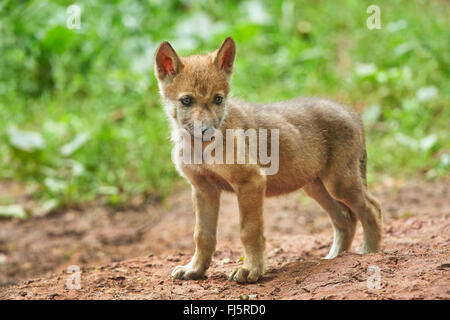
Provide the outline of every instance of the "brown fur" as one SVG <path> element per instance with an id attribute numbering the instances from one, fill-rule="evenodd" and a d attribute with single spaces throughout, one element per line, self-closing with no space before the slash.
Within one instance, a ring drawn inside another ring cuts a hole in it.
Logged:
<path id="1" fill-rule="evenodd" d="M 203 277 L 215 249 L 218 211 L 221 191 L 231 191 L 237 194 L 240 213 L 240 232 L 245 251 L 244 266 L 234 269 L 229 278 L 241 282 L 255 282 L 264 274 L 263 200 L 265 196 L 276 196 L 303 188 L 307 194 L 316 200 L 329 215 L 334 228 L 334 241 L 327 258 L 334 258 L 340 253 L 349 249 L 355 232 L 357 218 L 361 220 L 364 230 L 363 253 L 379 251 L 382 238 L 382 216 L 380 206 L 375 198 L 366 189 L 366 155 L 363 126 L 358 116 L 348 109 L 333 101 L 322 98 L 299 98 L 271 104 L 255 104 L 229 97 L 230 84 L 236 50 L 234 41 L 228 37 L 219 49 L 209 54 L 179 57 L 167 41 L 162 43 L 156 53 L 155 73 L 159 81 L 161 95 L 174 132 L 179 128 L 184 128 L 193 135 L 193 120 L 200 120 L 209 127 L 223 131 L 227 129 L 250 128 L 279 129 L 279 172 L 274 175 L 262 175 L 260 164 L 184 164 L 181 160 L 179 150 L 181 142 L 174 134 L 174 161 L 179 171 L 191 184 L 196 217 L 194 237 L 196 245 L 194 257 L 188 265 L 176 267 L 171 275 L 175 278 L 192 279 Z M 193 104 L 187 108 L 179 100 L 185 93 L 193 98 Z M 212 102 L 219 92 L 225 99 L 220 107 Z"/>

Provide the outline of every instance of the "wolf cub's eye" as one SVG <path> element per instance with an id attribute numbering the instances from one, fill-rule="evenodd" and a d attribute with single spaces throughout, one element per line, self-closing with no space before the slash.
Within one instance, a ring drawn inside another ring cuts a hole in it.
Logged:
<path id="1" fill-rule="evenodd" d="M 180 100 L 181 103 L 185 106 L 191 106 L 193 101 L 192 102 L 192 98 L 188 96 L 184 96 L 186 97 L 182 97 Z"/>
<path id="2" fill-rule="evenodd" d="M 217 105 L 221 105 L 223 101 L 223 97 L 219 95 L 216 95 L 214 99 L 214 103 Z"/>

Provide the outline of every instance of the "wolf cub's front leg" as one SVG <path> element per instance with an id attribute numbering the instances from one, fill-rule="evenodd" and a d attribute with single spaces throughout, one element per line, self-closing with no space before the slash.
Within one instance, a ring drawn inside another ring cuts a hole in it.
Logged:
<path id="1" fill-rule="evenodd" d="M 263 216 L 263 199 L 265 194 L 266 182 L 264 177 L 260 176 L 254 176 L 244 184 L 236 186 L 240 215 L 240 236 L 245 250 L 244 263 L 242 267 L 235 268 L 228 278 L 241 283 L 252 283 L 258 281 L 263 275 L 265 271 L 264 253 L 265 249 L 264 227 Z"/>
<path id="2" fill-rule="evenodd" d="M 217 223 L 221 192 L 213 186 L 202 183 L 192 185 L 192 195 L 196 219 L 194 235 L 195 245 L 195 253 L 189 264 L 182 266 L 177 266 L 172 273 L 172 277 L 176 279 L 198 279 L 203 277 L 210 264 L 216 245 L 216 237 Z"/>

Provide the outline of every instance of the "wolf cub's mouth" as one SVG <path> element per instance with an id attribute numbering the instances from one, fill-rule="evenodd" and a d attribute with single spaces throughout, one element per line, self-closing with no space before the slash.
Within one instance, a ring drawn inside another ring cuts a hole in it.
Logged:
<path id="1" fill-rule="evenodd" d="M 195 129 L 184 127 L 183 129 L 195 140 L 197 140 L 207 142 L 213 141 L 214 137 L 215 139 L 215 134 L 218 129 L 214 127 L 210 126 L 212 127 L 205 127 L 201 129 L 196 127 L 193 128 Z"/>
<path id="2" fill-rule="evenodd" d="M 210 128 L 205 131 L 199 134 L 193 133 L 189 131 L 188 131 L 193 139 L 199 141 L 205 142 L 206 143 L 214 141 L 215 137 L 215 132 L 219 129 L 212 128 Z"/>

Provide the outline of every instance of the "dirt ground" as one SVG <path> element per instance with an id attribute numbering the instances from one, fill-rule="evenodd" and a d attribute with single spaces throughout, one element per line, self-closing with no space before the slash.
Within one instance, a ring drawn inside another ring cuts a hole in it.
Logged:
<path id="1" fill-rule="evenodd" d="M 267 273 L 259 283 L 243 285 L 228 281 L 227 276 L 234 267 L 242 263 L 243 250 L 239 240 L 237 203 L 234 195 L 224 193 L 219 221 L 218 246 L 206 279 L 195 281 L 171 280 L 170 273 L 176 265 L 188 263 L 193 251 L 193 229 L 194 221 L 189 187 L 180 187 L 163 203 L 145 205 L 132 209 L 114 210 L 105 206 L 92 204 L 25 220 L 0 220 L 0 299 L 450 299 L 450 180 L 428 183 L 418 180 L 406 182 L 399 180 L 386 179 L 371 189 L 381 202 L 384 210 L 385 238 L 382 253 L 363 255 L 357 254 L 362 241 L 362 232 L 360 224 L 351 252 L 332 260 L 324 260 L 332 241 L 332 228 L 325 213 L 301 191 L 277 198 L 268 198 L 265 203 L 265 226 L 267 242 Z M 70 276 L 66 271 L 71 264 L 81 268 L 81 289 L 69 289 L 66 284 Z M 0 194 L 18 198 L 23 196 L 16 185 L 10 182 L 0 182 Z"/>

